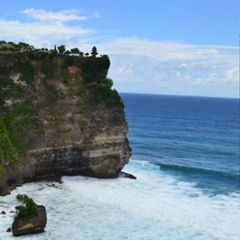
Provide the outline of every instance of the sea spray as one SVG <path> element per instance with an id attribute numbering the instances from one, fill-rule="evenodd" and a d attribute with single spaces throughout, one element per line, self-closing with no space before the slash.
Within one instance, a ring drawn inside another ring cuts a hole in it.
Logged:
<path id="1" fill-rule="evenodd" d="M 62 177 L 63 183 L 59 184 L 55 183 L 51 184 L 45 182 L 41 183 L 33 183 L 27 184 L 14 190 L 11 195 L 2 198 L 0 204 L 0 211 L 4 210 L 7 212 L 6 216 L 1 215 L 1 223 L 0 227 L 1 239 L 12 239 L 11 233 L 5 232 L 12 222 L 12 215 L 9 211 L 14 209 L 15 199 L 15 195 L 19 193 L 25 193 L 32 197 L 38 202 L 46 206 L 48 214 L 48 223 L 45 233 L 34 236 L 35 240 L 50 239 L 86 239 L 90 240 L 97 239 L 150 239 L 159 239 L 159 235 L 164 239 L 207 239 L 237 240 L 240 233 L 237 222 L 239 205 L 238 200 L 240 195 L 234 194 L 228 196 L 226 195 L 209 196 L 205 194 L 193 184 L 185 182 L 178 181 L 160 170 L 160 168 L 150 164 L 132 160 L 130 164 L 125 170 L 138 176 L 138 180 L 133 180 L 124 178 L 112 179 L 97 179 L 79 176 L 73 177 Z M 23 239 L 30 239 L 31 236 L 27 236 Z"/>

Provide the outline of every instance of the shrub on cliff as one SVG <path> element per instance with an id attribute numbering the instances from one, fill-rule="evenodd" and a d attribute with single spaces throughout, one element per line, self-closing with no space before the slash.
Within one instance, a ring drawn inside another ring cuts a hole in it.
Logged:
<path id="1" fill-rule="evenodd" d="M 16 207 L 15 207 L 17 211 L 17 217 L 27 217 L 32 215 L 36 215 L 37 213 L 37 205 L 32 198 L 30 198 L 25 194 L 18 194 L 16 197 L 17 200 L 23 204 Z"/>
<path id="2" fill-rule="evenodd" d="M 106 55 L 102 55 L 102 56 L 97 58 L 93 57 L 84 58 L 82 62 L 82 68 L 84 75 L 84 82 L 85 84 L 93 82 L 101 83 L 102 80 L 107 77 L 107 73 L 110 66 L 110 61 L 108 56 Z M 101 78 L 98 77 L 102 76 L 101 77 Z"/>
<path id="3" fill-rule="evenodd" d="M 79 56 L 83 56 L 83 52 L 82 52 L 77 48 L 73 48 L 72 50 L 71 48 L 71 53 L 74 54 L 78 54 Z"/>
<path id="4" fill-rule="evenodd" d="M 66 50 L 65 45 L 62 45 L 58 47 L 57 48 L 59 52 L 59 53 L 63 54 Z"/>
<path id="5" fill-rule="evenodd" d="M 124 108 L 124 104 L 122 100 L 117 91 L 118 90 L 112 89 L 108 83 L 102 83 L 98 84 L 96 83 L 92 83 L 88 85 L 88 88 L 91 93 L 90 95 L 91 97 L 91 102 L 95 105 L 100 104 L 98 103 L 104 102 L 105 104 L 108 108 L 112 108 L 118 106 L 120 106 L 123 110 Z"/>

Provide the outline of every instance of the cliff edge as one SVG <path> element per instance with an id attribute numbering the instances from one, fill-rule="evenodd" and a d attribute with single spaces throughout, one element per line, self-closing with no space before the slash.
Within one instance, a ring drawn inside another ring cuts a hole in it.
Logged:
<path id="1" fill-rule="evenodd" d="M 20 52 L 6 51 L 0 53 L 0 195 L 6 194 L 15 186 L 20 185 L 24 182 L 54 178 L 59 178 L 63 175 L 84 175 L 103 178 L 116 178 L 124 166 L 128 163 L 131 152 L 127 137 L 128 127 L 126 122 L 123 103 L 117 91 L 112 89 L 112 80 L 107 77 L 110 62 L 107 54 L 100 57 L 93 56 L 87 57 L 73 55 L 60 54 L 55 51 L 26 51 Z"/>

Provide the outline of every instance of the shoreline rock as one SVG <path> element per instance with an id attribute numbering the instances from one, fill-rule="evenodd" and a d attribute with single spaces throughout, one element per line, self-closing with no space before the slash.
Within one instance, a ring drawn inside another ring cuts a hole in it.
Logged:
<path id="1" fill-rule="evenodd" d="M 129 173 L 128 173 L 121 171 L 120 176 L 121 176 L 125 178 L 134 179 L 132 180 L 137 180 L 137 177 Z"/>
<path id="2" fill-rule="evenodd" d="M 26 217 L 21 217 L 17 216 L 14 220 L 13 224 L 12 225 L 12 232 L 14 236 L 18 236 L 30 234 L 34 234 L 44 232 L 47 222 L 47 218 L 46 209 L 44 206 L 40 205 L 38 205 L 37 208 L 37 214 Z"/>

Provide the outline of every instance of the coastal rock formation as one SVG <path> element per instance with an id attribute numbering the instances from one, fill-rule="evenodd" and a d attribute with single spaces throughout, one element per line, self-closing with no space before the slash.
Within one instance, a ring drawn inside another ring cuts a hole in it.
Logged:
<path id="1" fill-rule="evenodd" d="M 29 234 L 34 234 L 43 232 L 46 226 L 47 222 L 47 217 L 46 210 L 44 206 L 38 205 L 37 210 L 37 214 L 26 217 L 19 217 L 17 216 L 14 220 L 13 224 L 12 225 L 12 232 L 14 236 L 19 236 Z"/>
<path id="2" fill-rule="evenodd" d="M 128 163 L 131 152 L 127 137 L 128 128 L 125 117 L 124 105 L 117 91 L 112 88 L 112 80 L 107 77 L 110 62 L 108 56 L 104 55 L 100 57 L 93 56 L 87 57 L 59 54 L 54 51 L 32 51 L 19 52 L 0 52 L 0 187 L 0 195 L 6 194 L 15 186 L 27 181 L 52 178 L 59 178 L 63 175 L 73 175 L 80 174 L 95 177 L 108 178 L 117 177 L 124 166 Z"/>

